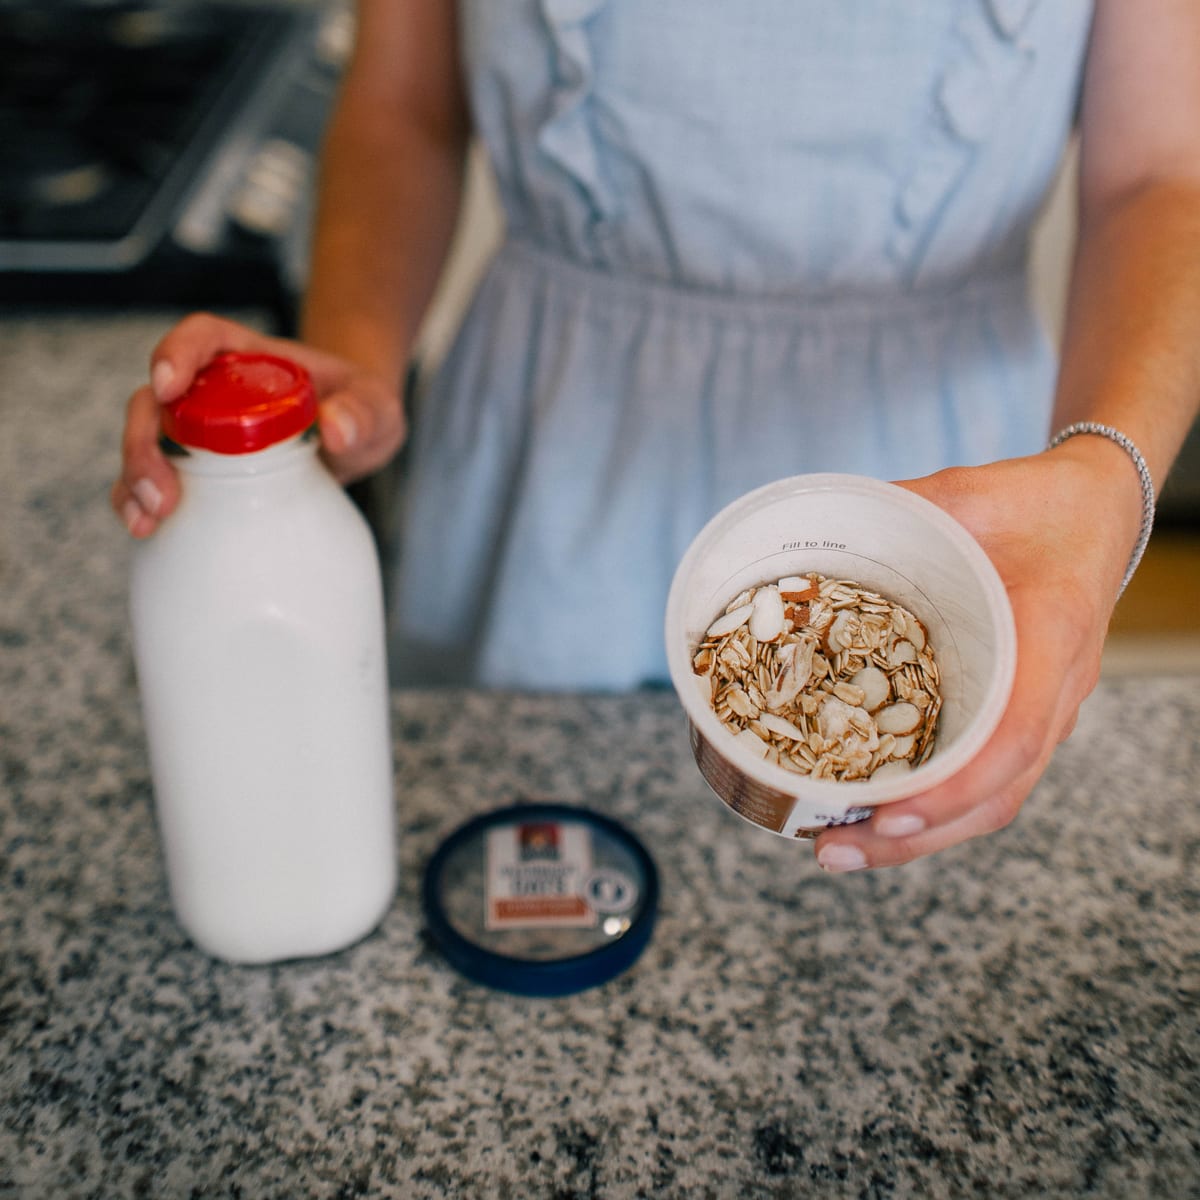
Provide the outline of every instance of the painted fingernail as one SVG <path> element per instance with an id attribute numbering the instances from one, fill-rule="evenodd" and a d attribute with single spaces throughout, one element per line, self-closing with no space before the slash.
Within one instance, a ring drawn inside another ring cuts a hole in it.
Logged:
<path id="1" fill-rule="evenodd" d="M 122 518 L 126 526 L 130 533 L 134 533 L 136 524 L 143 515 L 143 511 L 138 502 L 133 499 L 128 499 L 122 507 Z"/>
<path id="2" fill-rule="evenodd" d="M 175 374 L 173 367 L 168 361 L 163 360 L 156 363 L 152 370 L 151 377 L 151 385 L 156 397 L 161 400 L 166 398 L 169 394 L 169 390 Z"/>
<path id="3" fill-rule="evenodd" d="M 152 516 L 157 515 L 160 509 L 163 497 L 156 485 L 150 479 L 144 478 L 133 484 L 132 490 L 142 508 Z"/>
<path id="4" fill-rule="evenodd" d="M 857 846 L 842 844 L 834 844 L 822 848 L 817 855 L 819 865 L 827 871 L 836 873 L 849 872 L 865 868 L 868 863 L 864 854 Z"/>
<path id="5" fill-rule="evenodd" d="M 923 831 L 926 827 L 926 822 L 921 816 L 914 814 L 900 814 L 877 817 L 874 824 L 875 832 L 884 837 L 895 838 L 913 836 Z"/>

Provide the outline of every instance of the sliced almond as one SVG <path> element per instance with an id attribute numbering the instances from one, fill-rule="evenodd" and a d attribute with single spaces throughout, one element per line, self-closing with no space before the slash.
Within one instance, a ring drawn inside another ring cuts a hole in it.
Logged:
<path id="1" fill-rule="evenodd" d="M 873 665 L 861 669 L 851 677 L 850 684 L 862 690 L 864 697 L 861 705 L 869 712 L 873 712 L 887 702 L 890 694 L 890 686 L 885 673 Z"/>
<path id="2" fill-rule="evenodd" d="M 812 673 L 815 645 L 811 640 L 804 639 L 784 645 L 776 654 L 780 665 L 780 672 L 765 696 L 769 709 L 778 710 L 792 704 L 797 696 L 808 683 Z"/>
<path id="3" fill-rule="evenodd" d="M 775 714 L 768 712 L 763 712 L 758 719 L 758 723 L 771 733 L 798 742 L 804 741 L 807 736 L 805 732 L 791 722 Z"/>
<path id="4" fill-rule="evenodd" d="M 876 725 L 881 733 L 889 733 L 898 736 L 915 732 L 921 721 L 921 712 L 912 704 L 904 701 L 887 706 L 875 714 Z"/>
<path id="5" fill-rule="evenodd" d="M 726 612 L 711 624 L 706 632 L 706 639 L 714 639 L 721 638 L 738 629 L 748 620 L 753 610 L 753 604 L 746 603 Z"/>
<path id="6" fill-rule="evenodd" d="M 773 642 L 783 633 L 785 624 L 784 604 L 779 589 L 773 586 L 759 587 L 755 593 L 748 622 L 750 634 L 759 642 Z"/>

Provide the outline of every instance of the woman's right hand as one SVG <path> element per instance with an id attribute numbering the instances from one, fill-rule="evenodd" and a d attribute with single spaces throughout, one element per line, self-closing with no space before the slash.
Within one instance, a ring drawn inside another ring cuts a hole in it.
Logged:
<path id="1" fill-rule="evenodd" d="M 129 400 L 122 444 L 122 470 L 109 495 L 112 507 L 134 538 L 148 537 L 177 506 L 180 493 L 177 473 L 159 446 L 160 407 L 182 396 L 199 370 L 221 352 L 267 352 L 295 361 L 310 372 L 317 392 L 319 429 L 323 458 L 338 481 L 347 484 L 382 467 L 400 448 L 407 432 L 399 388 L 390 381 L 348 361 L 293 340 L 267 336 L 232 321 L 201 312 L 185 318 L 162 339 L 151 355 L 149 383 L 137 389 Z"/>

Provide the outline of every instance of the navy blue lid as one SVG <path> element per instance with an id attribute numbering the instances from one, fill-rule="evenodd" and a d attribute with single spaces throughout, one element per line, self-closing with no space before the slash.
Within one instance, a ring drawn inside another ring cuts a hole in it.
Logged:
<path id="1" fill-rule="evenodd" d="M 516 994 L 547 997 L 571 994 L 608 982 L 633 964 L 649 942 L 657 913 L 659 885 L 656 866 L 639 840 L 614 819 L 581 807 L 559 803 L 522 803 L 478 815 L 454 831 L 439 847 L 427 864 L 421 898 L 430 935 L 449 963 L 472 981 Z M 556 931 L 539 956 L 511 952 L 504 946 L 510 935 L 485 929 L 485 847 L 489 832 L 504 826 L 530 827 L 542 822 L 585 826 L 593 843 L 599 868 L 593 876 L 628 880 L 633 901 L 620 918 L 598 916 L 590 929 Z"/>

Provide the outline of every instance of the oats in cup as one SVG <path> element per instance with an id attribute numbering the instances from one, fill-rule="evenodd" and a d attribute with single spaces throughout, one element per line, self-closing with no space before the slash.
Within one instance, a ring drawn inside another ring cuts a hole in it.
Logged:
<path id="1" fill-rule="evenodd" d="M 881 773 L 902 772 L 925 761 L 932 751 L 941 699 L 938 669 L 925 626 L 909 611 L 854 581 L 831 579 L 813 571 L 748 588 L 732 599 L 708 630 L 692 661 L 694 673 L 708 680 L 713 709 L 724 726 L 754 755 L 801 775 L 844 781 L 870 779 Z"/>

